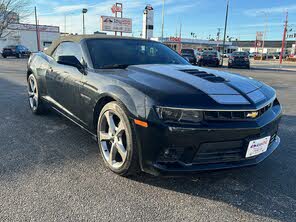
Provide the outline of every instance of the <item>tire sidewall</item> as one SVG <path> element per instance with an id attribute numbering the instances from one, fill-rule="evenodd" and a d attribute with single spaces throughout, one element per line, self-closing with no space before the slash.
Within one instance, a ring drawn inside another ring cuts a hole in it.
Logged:
<path id="1" fill-rule="evenodd" d="M 34 79 L 36 86 L 36 87 L 38 94 L 38 103 L 36 108 L 35 109 L 31 107 L 29 97 L 28 100 L 31 111 L 35 114 L 39 114 L 42 113 L 42 109 L 41 105 L 42 101 L 40 100 L 39 87 L 38 82 L 34 74 L 30 74 L 28 78 L 27 85 L 28 89 L 27 89 L 29 92 L 29 81 L 31 78 L 35 78 Z"/>
<path id="2" fill-rule="evenodd" d="M 133 163 L 133 160 L 136 154 L 136 150 L 134 142 L 134 134 L 132 128 L 132 126 L 129 120 L 124 107 L 120 103 L 116 102 L 110 102 L 104 106 L 100 113 L 98 121 L 97 130 L 98 144 L 101 155 L 104 162 L 107 167 L 112 171 L 120 175 L 126 175 L 130 169 Z M 126 146 L 127 153 L 127 157 L 125 162 L 120 168 L 116 169 L 109 165 L 109 164 L 104 157 L 104 156 L 99 136 L 100 126 L 104 113 L 108 111 L 112 111 L 113 112 L 120 117 L 121 120 L 123 120 L 126 127 L 126 138 L 127 148 Z"/>

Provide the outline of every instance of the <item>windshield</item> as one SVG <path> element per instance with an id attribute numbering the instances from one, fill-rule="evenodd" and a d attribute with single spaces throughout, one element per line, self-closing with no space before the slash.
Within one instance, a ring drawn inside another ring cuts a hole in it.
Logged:
<path id="1" fill-rule="evenodd" d="M 174 51 L 162 44 L 157 42 L 147 41 L 143 40 L 121 39 L 88 39 L 87 42 L 87 46 L 89 50 L 93 65 L 95 69 L 112 68 L 114 65 L 114 68 L 121 68 L 125 66 L 131 65 L 150 64 L 188 64 L 188 62 Z"/>

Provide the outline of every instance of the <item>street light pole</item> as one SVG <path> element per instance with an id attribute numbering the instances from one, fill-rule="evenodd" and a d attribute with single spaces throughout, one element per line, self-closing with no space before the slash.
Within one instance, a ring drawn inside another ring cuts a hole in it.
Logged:
<path id="1" fill-rule="evenodd" d="M 88 10 L 84 8 L 82 11 L 83 17 L 83 34 L 85 35 L 86 34 L 85 21 L 85 15 L 88 11 Z"/>
<path id="2" fill-rule="evenodd" d="M 268 15 L 269 14 L 265 13 L 266 19 L 264 33 L 263 38 L 262 47 L 261 62 L 263 60 L 263 56 L 265 45 L 266 35 L 268 23 Z M 268 58 L 268 51 L 266 55 L 266 61 Z"/>
<path id="3" fill-rule="evenodd" d="M 164 16 L 165 10 L 165 0 L 163 0 L 162 15 L 162 28 L 161 37 L 161 41 L 163 41 L 164 35 L 164 18 L 165 14 Z"/>
<path id="4" fill-rule="evenodd" d="M 225 46 L 226 36 L 227 26 L 228 18 L 229 4 L 229 0 L 227 0 L 227 4 L 226 13 L 225 21 L 224 34 L 223 45 L 222 49 L 223 47 L 222 52 L 224 55 Z M 222 60 L 222 67 L 223 65 L 223 58 Z"/>
<path id="5" fill-rule="evenodd" d="M 64 32 L 67 33 L 67 16 L 65 13 L 64 18 Z"/>
<path id="6" fill-rule="evenodd" d="M 284 58 L 285 49 L 286 35 L 287 31 L 288 19 L 288 10 L 286 13 L 286 17 L 284 29 L 283 36 L 281 51 L 280 58 L 280 65 L 282 64 L 283 56 Z"/>

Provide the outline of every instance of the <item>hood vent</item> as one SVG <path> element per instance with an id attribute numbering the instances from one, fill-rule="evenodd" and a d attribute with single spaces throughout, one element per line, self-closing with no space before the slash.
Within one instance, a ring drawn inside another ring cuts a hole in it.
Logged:
<path id="1" fill-rule="evenodd" d="M 179 70 L 181 71 L 198 77 L 211 82 L 218 83 L 226 82 L 227 81 L 223 78 L 210 73 L 204 72 L 206 71 L 201 71 L 197 69 L 189 69 L 185 70 Z"/>

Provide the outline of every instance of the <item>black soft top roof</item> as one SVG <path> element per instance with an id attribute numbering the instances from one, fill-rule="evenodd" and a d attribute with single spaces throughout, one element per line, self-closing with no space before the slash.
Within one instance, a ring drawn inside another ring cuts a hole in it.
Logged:
<path id="1" fill-rule="evenodd" d="M 96 35 L 73 35 L 63 36 L 53 42 L 48 49 L 44 51 L 47 55 L 52 55 L 52 54 L 59 44 L 63 42 L 75 42 L 79 43 L 81 40 L 88 39 L 128 39 L 143 40 L 143 39 L 132 37 L 127 37 L 115 36 L 99 34 L 94 34 Z"/>

